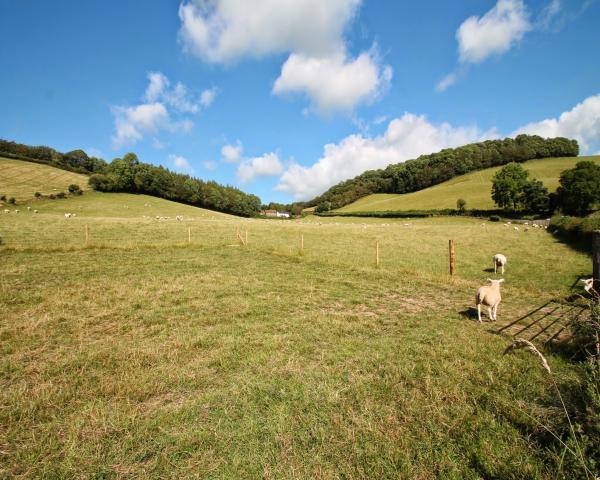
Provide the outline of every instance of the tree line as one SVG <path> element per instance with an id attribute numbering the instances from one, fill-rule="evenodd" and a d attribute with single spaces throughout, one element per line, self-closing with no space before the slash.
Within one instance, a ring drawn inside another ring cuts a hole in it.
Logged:
<path id="1" fill-rule="evenodd" d="M 547 139 L 534 135 L 519 135 L 515 138 L 506 138 L 502 140 L 490 140 L 455 148 L 450 148 L 401 163 L 390 165 L 384 169 L 367 171 L 356 177 L 333 186 L 321 195 L 303 204 L 305 206 L 315 206 L 317 211 L 327 211 L 339 208 L 351 203 L 364 196 L 375 193 L 395 193 L 399 194 L 413 192 L 447 181 L 454 177 L 474 171 L 491 167 L 505 165 L 512 162 L 520 163 L 531 159 L 553 157 L 570 157 L 579 155 L 578 141 L 560 137 Z"/>
<path id="2" fill-rule="evenodd" d="M 101 159 L 89 156 L 82 150 L 61 153 L 47 146 L 30 146 L 0 139 L 0 155 L 32 161 L 79 173 L 91 175 L 88 182 L 94 190 L 108 192 L 123 192 L 147 194 L 195 206 L 246 217 L 255 216 L 260 211 L 261 203 L 258 197 L 244 192 L 234 187 L 221 185 L 213 181 L 205 181 L 183 174 L 173 172 L 163 167 L 141 162 L 134 153 L 128 153 L 122 158 L 117 158 L 109 163 Z"/>

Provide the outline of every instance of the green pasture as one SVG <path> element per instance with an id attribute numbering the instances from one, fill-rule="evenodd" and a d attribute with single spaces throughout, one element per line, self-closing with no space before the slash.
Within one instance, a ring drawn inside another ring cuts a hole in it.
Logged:
<path id="1" fill-rule="evenodd" d="M 565 417 L 556 388 L 560 390 L 568 406 L 578 401 L 579 367 L 548 353 L 552 377 L 528 354 L 501 355 L 510 339 L 494 333 L 493 323 L 478 324 L 469 313 L 477 287 L 490 277 L 491 255 L 500 252 L 509 257 L 498 323 L 517 318 L 551 298 L 568 294 L 572 283 L 591 270 L 590 258 L 560 243 L 544 230 L 517 231 L 500 224 L 456 217 L 409 220 L 310 218 L 290 221 L 242 219 L 144 196 L 86 192 L 82 197 L 25 202 L 18 213 L 0 214 L 0 265 L 0 478 L 209 478 L 380 479 L 573 478 L 571 467 L 576 461 L 549 432 L 565 437 Z M 456 240 L 458 276 L 447 276 L 448 239 Z M 375 267 L 375 242 L 380 244 L 381 265 Z M 91 237 L 85 244 L 86 224 Z"/>
<path id="2" fill-rule="evenodd" d="M 491 197 L 492 177 L 502 167 L 496 167 L 460 176 L 438 185 L 412 193 L 404 194 L 373 194 L 362 198 L 338 210 L 344 212 L 389 211 L 422 210 L 451 209 L 456 208 L 457 199 L 462 198 L 466 200 L 468 209 L 492 209 L 496 208 Z M 540 179 L 551 192 L 556 190 L 561 172 L 574 167 L 578 161 L 590 160 L 600 164 L 600 156 L 586 157 L 553 158 L 532 160 L 523 163 L 524 168 L 530 172 L 530 178 Z"/>
<path id="3" fill-rule="evenodd" d="M 13 197 L 18 201 L 24 201 L 33 198 L 35 193 L 38 192 L 44 195 L 55 194 L 59 192 L 67 192 L 70 184 L 78 184 L 82 190 L 89 190 L 87 175 L 75 173 L 45 165 L 0 157 L 0 195 L 6 195 L 7 199 Z"/>

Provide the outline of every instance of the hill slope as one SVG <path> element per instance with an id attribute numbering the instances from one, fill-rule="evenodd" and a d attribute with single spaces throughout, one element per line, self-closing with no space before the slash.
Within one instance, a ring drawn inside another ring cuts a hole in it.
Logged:
<path id="1" fill-rule="evenodd" d="M 84 190 L 89 190 L 88 179 L 86 175 L 75 173 L 46 165 L 11 159 L 0 157 L 0 195 L 6 195 L 7 198 L 14 197 L 18 201 L 22 201 L 33 198 L 36 191 L 46 195 L 62 191 L 66 192 L 70 184 L 77 184 Z"/>
<path id="2" fill-rule="evenodd" d="M 502 167 L 495 167 L 466 174 L 426 189 L 406 194 L 373 194 L 362 198 L 336 211 L 345 212 L 390 211 L 426 210 L 456 208 L 456 202 L 459 197 L 467 201 L 467 208 L 478 209 L 495 209 L 491 195 L 491 181 L 493 176 Z M 557 190 L 560 173 L 565 170 L 574 167 L 577 162 L 585 160 L 591 160 L 600 164 L 600 155 L 589 157 L 566 157 L 531 160 L 522 164 L 525 169 L 529 171 L 530 177 L 540 179 L 552 191 Z"/>

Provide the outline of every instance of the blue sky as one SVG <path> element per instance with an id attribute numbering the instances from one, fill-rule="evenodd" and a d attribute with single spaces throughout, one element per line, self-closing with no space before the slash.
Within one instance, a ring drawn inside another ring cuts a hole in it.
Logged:
<path id="1" fill-rule="evenodd" d="M 132 150 L 144 161 L 234 186 L 259 195 L 264 202 L 310 198 L 336 183 L 371 168 L 379 168 L 446 147 L 523 132 L 578 138 L 584 153 L 600 152 L 600 0 L 484 0 L 399 2 L 367 0 L 198 0 L 147 2 L 128 0 L 94 2 L 68 1 L 0 0 L 0 24 L 3 34 L 0 53 L 4 73 L 0 76 L 0 137 L 28 144 L 47 145 L 63 151 L 81 148 L 108 161 Z"/>

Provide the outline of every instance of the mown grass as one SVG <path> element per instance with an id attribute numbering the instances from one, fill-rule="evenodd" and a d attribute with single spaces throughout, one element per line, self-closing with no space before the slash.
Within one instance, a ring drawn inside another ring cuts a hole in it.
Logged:
<path id="1" fill-rule="evenodd" d="M 0 250 L 0 406 L 0 476 L 28 478 L 516 478 L 570 478 L 570 472 L 562 470 L 561 449 L 544 428 L 560 433 L 564 416 L 550 377 L 529 356 L 501 356 L 508 341 L 462 313 L 472 305 L 475 288 L 490 274 L 491 256 L 499 250 L 509 257 L 500 321 L 508 321 L 555 295 L 564 295 L 579 274 L 590 272 L 589 258 L 558 243 L 547 232 L 506 230 L 502 225 L 459 218 L 394 221 L 310 218 L 292 222 L 240 219 L 142 196 L 89 193 L 60 202 L 35 202 L 41 212 L 0 215 L 0 234 L 7 243 Z M 578 389 L 578 369 L 557 357 L 548 358 L 556 379 L 568 401 Z M 456 240 L 460 275 L 452 280 L 446 274 L 447 239 Z M 382 265 L 374 268 L 374 240 L 380 240 Z M 249 244 L 243 248 L 235 238 L 235 232 L 248 230 Z M 89 224 L 93 242 L 84 246 L 83 225 Z M 184 221 L 154 219 L 158 216 L 184 215 Z M 65 219 L 62 209 L 79 212 L 75 219 Z M 193 229 L 192 244 L 187 244 L 187 228 Z M 298 251 L 302 234 L 306 249 Z"/>
<path id="2" fill-rule="evenodd" d="M 83 191 L 89 189 L 87 176 L 63 170 L 46 165 L 11 159 L 0 157 L 0 195 L 6 195 L 7 198 L 13 197 L 18 201 L 23 201 L 33 199 L 35 192 L 39 192 L 44 195 L 55 194 L 59 192 L 67 192 L 70 184 L 78 184 Z"/>
<path id="3" fill-rule="evenodd" d="M 448 209 L 456 208 L 456 203 L 459 198 L 466 200 L 468 209 L 480 209 L 485 210 L 495 208 L 491 195 L 492 177 L 502 167 L 496 167 L 460 176 L 438 185 L 416 192 L 401 195 L 395 194 L 375 194 L 364 197 L 338 210 L 345 212 L 390 211 Z M 579 157 L 553 158 L 533 160 L 523 163 L 524 168 L 530 172 L 530 178 L 536 178 L 542 181 L 550 191 L 555 191 L 559 184 L 560 173 L 566 169 L 573 168 L 578 161 L 590 160 L 600 164 L 600 155 L 590 157 Z"/>

